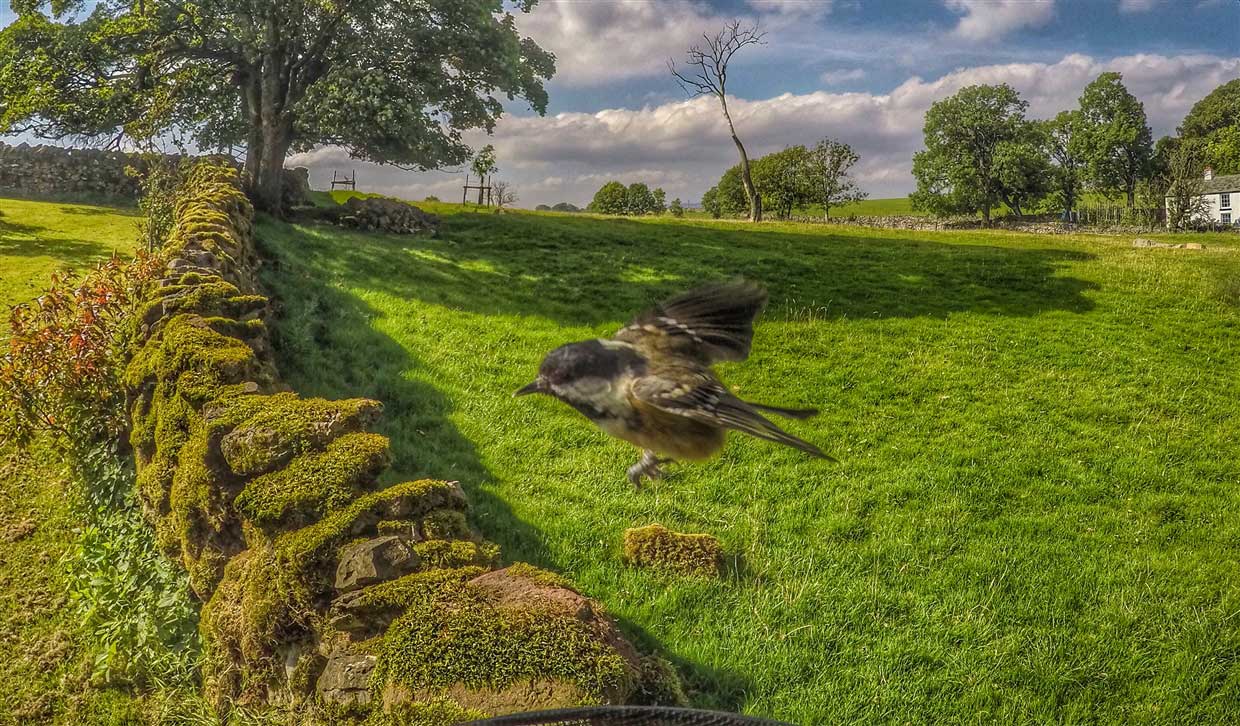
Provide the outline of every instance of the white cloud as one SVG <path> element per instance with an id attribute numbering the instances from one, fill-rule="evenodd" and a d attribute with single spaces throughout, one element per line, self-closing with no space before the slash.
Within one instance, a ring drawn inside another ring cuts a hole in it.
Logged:
<path id="1" fill-rule="evenodd" d="M 943 0 L 949 10 L 963 15 L 953 32 L 958 37 L 972 41 L 994 41 L 1011 32 L 1024 27 L 1038 27 L 1046 24 L 1054 17 L 1055 0 Z"/>
<path id="2" fill-rule="evenodd" d="M 859 68 L 852 69 L 842 69 L 829 71 L 825 72 L 820 75 L 820 80 L 827 85 L 835 85 L 863 79 L 867 76 L 866 70 Z"/>
<path id="3" fill-rule="evenodd" d="M 856 177 L 874 197 L 903 195 L 912 189 L 911 155 L 922 147 L 922 123 L 929 105 L 970 84 L 1010 83 L 1030 104 L 1030 116 L 1044 118 L 1075 105 L 1085 85 L 1106 70 L 1121 71 L 1126 87 L 1143 102 L 1155 135 L 1172 133 L 1192 104 L 1221 84 L 1240 75 L 1240 57 L 1135 55 L 1104 61 L 1073 53 L 1053 63 L 1015 63 L 964 68 L 930 81 L 913 76 L 885 94 L 816 91 L 755 100 L 730 99 L 729 106 L 750 156 L 758 156 L 797 143 L 810 144 L 825 135 L 847 142 L 861 155 Z M 602 183 L 613 178 L 627 183 L 640 180 L 666 189 L 668 197 L 696 200 L 736 158 L 715 99 L 703 97 L 634 109 L 608 109 L 592 113 L 563 113 L 545 117 L 503 117 L 492 138 L 470 135 L 470 144 L 494 143 L 503 178 L 513 182 L 525 206 L 562 201 L 584 204 Z M 340 150 L 323 149 L 290 158 L 290 164 L 311 166 L 315 186 L 325 186 L 333 169 L 359 168 L 360 187 L 417 199 L 432 193 L 444 199 L 459 199 L 461 176 L 439 172 L 416 174 L 349 161 Z"/>
<path id="4" fill-rule="evenodd" d="M 1159 0 L 1120 0 L 1119 5 L 1119 10 L 1124 13 L 1136 13 L 1147 12 L 1151 10 L 1158 4 Z"/>
<path id="5" fill-rule="evenodd" d="M 781 16 L 795 16 L 803 18 L 818 18 L 830 14 L 833 6 L 833 0 L 748 0 L 747 5 L 760 13 Z"/>
<path id="6" fill-rule="evenodd" d="M 686 0 L 667 0 L 663 2 L 576 2 L 565 0 L 542 0 L 529 15 L 518 17 L 520 29 L 557 56 L 557 70 L 554 81 L 573 86 L 582 86 L 665 73 L 668 58 L 681 58 L 688 46 L 700 38 L 703 32 L 717 30 L 727 19 L 716 16 L 704 5 Z"/>

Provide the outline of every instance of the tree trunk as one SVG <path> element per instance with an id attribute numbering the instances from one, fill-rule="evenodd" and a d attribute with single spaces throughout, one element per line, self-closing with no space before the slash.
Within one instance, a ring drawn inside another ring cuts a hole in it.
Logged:
<path id="1" fill-rule="evenodd" d="M 283 122 L 279 122 L 273 127 L 264 126 L 262 130 L 263 143 L 256 182 L 252 191 L 253 201 L 258 208 L 276 216 L 283 216 L 282 195 L 282 179 L 284 162 L 291 140 Z"/>
<path id="2" fill-rule="evenodd" d="M 742 175 L 742 183 L 749 201 L 750 211 L 749 222 L 762 222 L 762 201 L 755 188 L 752 181 L 749 161 L 745 150 L 736 132 L 727 107 L 725 96 L 721 94 L 719 98 L 724 115 L 729 127 L 732 139 L 738 151 Z"/>
<path id="3" fill-rule="evenodd" d="M 983 216 L 984 226 L 988 228 L 991 226 L 991 211 L 989 205 L 983 207 L 982 212 Z"/>

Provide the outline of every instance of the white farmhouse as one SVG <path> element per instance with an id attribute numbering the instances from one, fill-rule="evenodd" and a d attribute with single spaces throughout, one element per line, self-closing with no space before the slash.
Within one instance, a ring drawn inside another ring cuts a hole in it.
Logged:
<path id="1" fill-rule="evenodd" d="M 1203 213 L 1198 217 L 1200 221 L 1228 225 L 1240 225 L 1240 174 L 1215 176 L 1211 168 L 1207 168 L 1204 173 L 1201 199 L 1204 203 Z"/>

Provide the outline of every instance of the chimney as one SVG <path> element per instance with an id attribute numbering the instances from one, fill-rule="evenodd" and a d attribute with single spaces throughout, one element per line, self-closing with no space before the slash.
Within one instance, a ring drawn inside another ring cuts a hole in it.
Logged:
<path id="1" fill-rule="evenodd" d="M 1204 170 L 1204 180 L 1209 181 L 1213 179 L 1213 171 L 1212 167 L 1207 166 Z"/>

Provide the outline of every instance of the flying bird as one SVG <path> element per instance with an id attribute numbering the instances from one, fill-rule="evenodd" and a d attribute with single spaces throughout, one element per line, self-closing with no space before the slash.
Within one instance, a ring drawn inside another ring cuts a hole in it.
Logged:
<path id="1" fill-rule="evenodd" d="M 543 359 L 535 380 L 516 391 L 514 395 L 547 394 L 573 407 L 610 435 L 633 444 L 644 451 L 640 460 L 626 471 L 630 483 L 639 488 L 644 477 L 654 480 L 662 477 L 661 465 L 674 461 L 707 459 L 722 449 L 728 429 L 793 447 L 816 457 L 834 460 L 819 448 L 783 430 L 763 416 L 764 412 L 801 420 L 816 415 L 817 409 L 790 409 L 744 401 L 729 392 L 710 367 L 720 361 L 744 361 L 750 353 L 754 320 L 769 299 L 764 287 L 748 281 L 708 284 L 669 299 L 642 313 L 611 338 L 569 343 L 553 350 Z"/>

